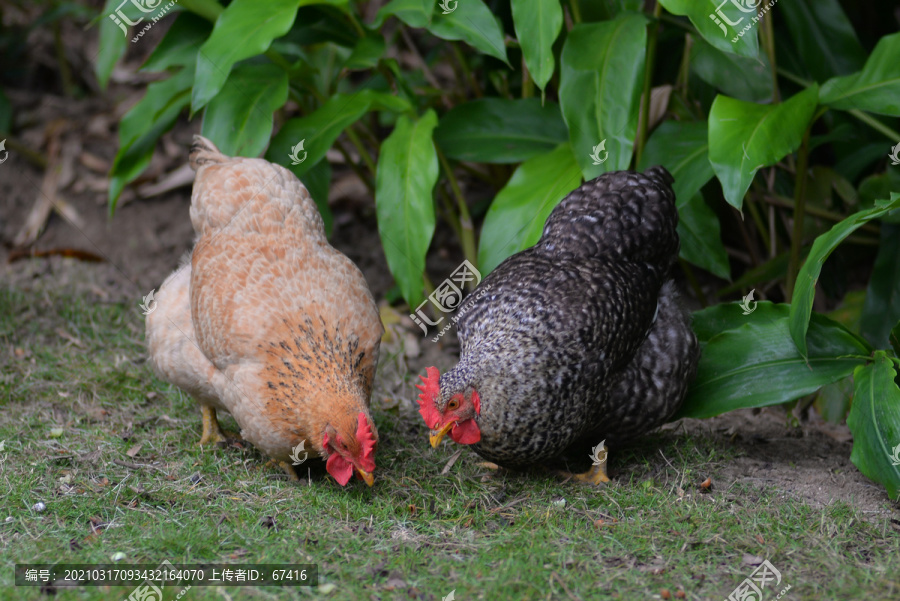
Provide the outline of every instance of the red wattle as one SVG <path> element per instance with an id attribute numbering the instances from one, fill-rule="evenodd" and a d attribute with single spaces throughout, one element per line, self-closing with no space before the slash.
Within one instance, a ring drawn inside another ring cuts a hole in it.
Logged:
<path id="1" fill-rule="evenodd" d="M 470 418 L 456 424 L 453 428 L 450 433 L 451 438 L 457 443 L 467 445 L 479 442 L 481 438 L 480 431 L 474 419 Z"/>
<path id="2" fill-rule="evenodd" d="M 326 469 L 335 479 L 341 486 L 345 486 L 349 481 L 353 474 L 353 465 L 337 453 L 333 453 L 328 459 L 326 463 Z"/>

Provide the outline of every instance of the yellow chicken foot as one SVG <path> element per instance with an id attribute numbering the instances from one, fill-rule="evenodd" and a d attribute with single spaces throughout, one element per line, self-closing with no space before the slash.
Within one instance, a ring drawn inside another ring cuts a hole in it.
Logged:
<path id="1" fill-rule="evenodd" d="M 608 450 L 605 445 L 605 440 L 592 449 L 591 457 L 593 461 L 593 465 L 585 473 L 575 474 L 561 470 L 559 474 L 567 478 L 571 478 L 577 481 L 598 485 L 602 483 L 607 483 L 610 481 L 607 474 L 607 466 Z"/>
<path id="2" fill-rule="evenodd" d="M 279 466 L 286 474 L 291 481 L 298 481 L 301 480 L 294 469 L 292 464 L 286 461 L 278 461 L 272 460 L 269 462 Z"/>
<path id="3" fill-rule="evenodd" d="M 199 443 L 201 445 L 214 444 L 227 441 L 227 437 L 221 428 L 217 420 L 216 411 L 213 407 L 202 405 L 200 407 L 201 411 L 203 428 L 201 439 Z"/>

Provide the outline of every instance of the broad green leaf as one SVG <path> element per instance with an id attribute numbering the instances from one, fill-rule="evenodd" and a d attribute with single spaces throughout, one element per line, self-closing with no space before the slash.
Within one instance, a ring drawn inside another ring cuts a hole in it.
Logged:
<path id="1" fill-rule="evenodd" d="M 116 64 L 124 54 L 131 40 L 131 23 L 136 23 L 135 27 L 143 27 L 144 17 L 154 14 L 159 8 L 154 9 L 149 13 L 144 13 L 134 2 L 122 2 L 122 0 L 107 0 L 100 15 L 99 34 L 99 52 L 94 61 L 94 70 L 101 87 L 105 89 L 111 74 Z"/>
<path id="2" fill-rule="evenodd" d="M 137 178 L 149 166 L 158 138 L 173 126 L 179 114 L 188 105 L 190 98 L 190 90 L 194 75 L 192 66 L 182 69 L 168 79 L 150 84 L 143 99 L 124 115 L 119 126 L 119 147 L 110 172 L 110 183 L 108 191 L 109 214 L 114 214 L 117 201 L 125 185 Z"/>
<path id="3" fill-rule="evenodd" d="M 380 33 L 370 33 L 359 39 L 351 54 L 343 66 L 348 69 L 367 69 L 375 67 L 385 51 L 386 46 L 384 39 Z"/>
<path id="4" fill-rule="evenodd" d="M 528 160 L 519 166 L 505 186 L 498 193 L 486 214 L 480 238 L 480 246 L 478 254 L 478 264 L 482 274 L 487 274 L 509 256 L 535 244 L 539 239 L 546 220 L 550 213 L 565 196 L 581 184 L 581 171 L 567 142 L 548 153 Z"/>
<path id="5" fill-rule="evenodd" d="M 723 309 L 713 308 L 719 313 L 728 309 L 733 313 L 732 321 L 746 319 L 744 325 L 726 330 L 703 343 L 697 375 L 676 418 L 685 417 L 706 418 L 737 409 L 769 406 L 797 399 L 851 374 L 854 368 L 865 363 L 871 349 L 863 340 L 824 316 L 817 314 L 810 320 L 808 357 L 802 357 L 789 338 L 789 306 L 759 302 L 754 312 L 744 316 L 738 303 L 730 303 Z M 695 321 L 704 321 L 703 310 L 695 314 Z"/>
<path id="6" fill-rule="evenodd" d="M 728 96 L 750 102 L 770 101 L 773 95 L 773 82 L 770 64 L 766 54 L 761 52 L 756 59 L 721 51 L 699 38 L 694 41 L 691 50 L 691 69 L 699 77 Z"/>
<path id="7" fill-rule="evenodd" d="M 458 9 L 446 14 L 436 9 L 430 24 L 425 26 L 434 35 L 443 39 L 452 41 L 461 40 L 483 53 L 494 57 L 508 64 L 502 29 L 497 19 L 482 0 L 462 0 L 464 4 L 456 7 Z"/>
<path id="8" fill-rule="evenodd" d="M 333 216 L 328 203 L 331 184 L 331 166 L 327 160 L 322 160 L 306 171 L 302 180 L 316 204 L 325 226 L 326 235 L 330 237 L 332 232 L 333 222 Z"/>
<path id="9" fill-rule="evenodd" d="M 847 110 L 858 109 L 891 116 L 900 116 L 900 39 L 900 32 L 881 38 L 866 62 L 862 70 L 851 75 L 832 78 L 822 85 L 820 96 L 821 103 L 837 109 Z"/>
<path id="10" fill-rule="evenodd" d="M 299 177 L 319 162 L 341 133 L 370 110 L 383 109 L 399 112 L 407 111 L 411 107 L 402 98 L 369 90 L 363 90 L 354 94 L 337 94 L 330 98 L 318 109 L 305 117 L 292 119 L 286 122 L 272 140 L 265 156 L 268 160 L 284 165 Z M 304 152 L 309 154 L 298 164 L 293 166 L 291 157 L 292 151 L 302 140 L 303 144 L 303 151 L 296 155 L 299 159 Z"/>
<path id="11" fill-rule="evenodd" d="M 285 34 L 292 27 L 299 5 L 304 4 L 303 0 L 270 0 L 263 2 L 252 0 L 235 0 L 225 8 L 217 20 L 211 35 L 201 47 L 197 57 L 196 76 L 192 97 L 192 111 L 196 112 L 210 102 L 222 88 L 236 62 L 261 54 L 267 50 L 273 40 Z"/>
<path id="12" fill-rule="evenodd" d="M 889 348 L 889 337 L 891 330 L 900 320 L 900 246 L 900 225 L 881 224 L 879 247 L 873 270 L 869 280 L 864 307 L 860 323 L 860 333 L 879 349 Z"/>
<path id="13" fill-rule="evenodd" d="M 794 43 L 805 66 L 815 80 L 821 82 L 831 77 L 851 73 L 860 69 L 864 62 L 866 54 L 838 0 L 792 0 L 778 5 L 778 10 L 787 25 Z"/>
<path id="14" fill-rule="evenodd" d="M 702 194 L 698 193 L 685 202 L 678 202 L 679 221 L 677 227 L 680 243 L 680 257 L 689 262 L 725 280 L 730 279 L 730 266 L 727 253 L 721 239 L 721 230 L 718 216 L 704 201 Z"/>
<path id="15" fill-rule="evenodd" d="M 693 313 L 691 326 L 701 344 L 707 342 L 716 336 L 725 332 L 737 329 L 748 324 L 748 317 L 742 307 L 744 300 L 719 303 Z M 787 305 L 777 304 L 757 299 L 753 300 L 747 299 L 747 307 L 751 312 L 753 324 L 769 326 L 776 323 L 787 315 Z"/>
<path id="16" fill-rule="evenodd" d="M 759 53 L 757 35 L 758 24 L 751 22 L 758 10 L 757 8 L 740 8 L 736 2 L 705 2 L 701 0 L 660 0 L 660 4 L 671 13 L 680 16 L 687 16 L 703 37 L 711 44 L 720 50 L 752 58 L 756 58 Z M 739 34 L 749 27 L 744 34 Z"/>
<path id="17" fill-rule="evenodd" d="M 373 29 L 380 29 L 384 21 L 390 16 L 394 16 L 413 28 L 422 28 L 426 27 L 430 24 L 435 7 L 435 0 L 392 0 L 379 10 L 372 24 Z"/>
<path id="18" fill-rule="evenodd" d="M 445 114 L 435 132 L 435 140 L 447 156 L 459 160 L 490 163 L 517 163 L 548 152 L 567 140 L 567 131 L 558 105 L 548 101 L 542 107 L 540 99 L 521 99 L 483 98 L 458 105 Z"/>
<path id="19" fill-rule="evenodd" d="M 817 104 L 818 92 L 817 86 L 813 85 L 782 103 L 771 105 L 761 105 L 745 102 L 720 95 L 714 101 L 709 114 L 709 159 L 722 185 L 725 198 L 732 206 L 741 211 L 744 196 L 756 173 L 761 167 L 773 165 L 800 146 L 804 133 L 809 125 Z"/>
<path id="20" fill-rule="evenodd" d="M 437 114 L 430 108 L 420 120 L 414 121 L 405 115 L 400 117 L 394 130 L 382 144 L 376 175 L 376 207 L 378 227 L 389 268 L 409 306 L 416 307 L 423 299 L 425 259 L 436 225 L 433 201 L 433 191 L 439 172 L 437 155 L 432 138 L 432 133 L 437 124 Z"/>
<path id="21" fill-rule="evenodd" d="M 288 92 L 288 76 L 280 67 L 270 64 L 247 64 L 237 65 L 232 71 L 223 89 L 208 105 L 204 113 L 201 133 L 215 144 L 225 155 L 256 157 L 267 147 L 272 132 L 274 112 L 286 103 Z"/>
<path id="22" fill-rule="evenodd" d="M 798 275 L 794 288 L 791 306 L 791 315 L 790 334 L 801 355 L 807 355 L 807 328 L 813 304 L 816 284 L 825 261 L 834 249 L 849 235 L 865 223 L 881 217 L 894 209 L 900 208 L 900 194 L 891 193 L 891 199 L 883 201 L 874 208 L 856 213 L 838 223 L 827 232 L 817 237 L 807 258 Z"/>
<path id="23" fill-rule="evenodd" d="M 724 279 L 730 279 L 730 268 L 726 251 L 721 240 L 719 220 L 712 209 L 705 203 L 699 191 L 714 175 L 708 159 L 708 144 L 707 123 L 701 122 L 664 121 L 653 133 L 648 141 L 638 169 L 643 171 L 651 166 L 659 164 L 667 168 L 676 180 L 673 185 L 679 214 L 678 234 L 681 242 L 680 257 Z"/>
<path id="24" fill-rule="evenodd" d="M 896 372 L 893 362 L 884 351 L 877 351 L 870 365 L 858 367 L 854 373 L 854 396 L 847 423 L 854 437 L 851 460 L 863 474 L 886 487 L 889 497 L 896 500 L 900 497 L 900 390 L 895 382 Z"/>
<path id="25" fill-rule="evenodd" d="M 555 66 L 553 46 L 562 26 L 563 14 L 559 0 L 511 0 L 511 8 L 516 35 L 522 49 L 525 63 L 532 78 L 539 88 L 544 89 L 553 74 Z"/>
<path id="26" fill-rule="evenodd" d="M 162 71 L 174 66 L 186 66 L 195 64 L 199 48 L 202 43 L 209 35 L 212 30 L 212 25 L 207 21 L 191 13 L 181 13 L 176 18 L 174 22 L 165 35 L 142 66 L 140 70 L 149 72 Z"/>
<path id="27" fill-rule="evenodd" d="M 561 80 L 559 93 L 562 112 L 567 125 L 572 148 L 585 179 L 590 180 L 605 172 L 629 168 L 637 127 L 646 48 L 646 20 L 641 14 L 623 13 L 611 21 L 578 25 L 569 32 L 561 53 Z"/>

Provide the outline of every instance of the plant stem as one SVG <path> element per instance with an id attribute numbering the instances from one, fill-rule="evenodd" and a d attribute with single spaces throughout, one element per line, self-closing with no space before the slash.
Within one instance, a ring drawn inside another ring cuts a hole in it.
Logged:
<path id="1" fill-rule="evenodd" d="M 769 18 L 764 19 L 760 31 L 760 37 L 763 43 L 765 50 L 770 62 L 772 82 L 773 86 L 773 101 L 777 103 L 781 101 L 777 78 L 777 69 L 775 49 L 775 43 L 773 27 L 773 21 L 770 13 Z"/>
<path id="2" fill-rule="evenodd" d="M 527 68 L 523 53 L 522 64 L 522 98 L 531 98 L 534 94 L 534 83 Z"/>
<path id="3" fill-rule="evenodd" d="M 340 142 L 336 140 L 335 142 L 335 146 L 343 156 L 346 162 L 374 197 L 375 193 L 375 189 L 373 184 L 366 175 L 366 174 L 363 170 L 357 163 L 353 162 L 348 152 Z"/>
<path id="4" fill-rule="evenodd" d="M 654 11 L 654 19 L 651 23 L 648 41 L 643 87 L 643 94 L 641 112 L 641 117 L 639 121 L 639 129 L 635 152 L 635 165 L 640 163 L 646 142 L 647 134 L 649 130 L 650 106 L 652 87 L 652 79 L 654 67 L 661 10 L 661 5 L 657 1 Z"/>
<path id="5" fill-rule="evenodd" d="M 791 240 L 791 252 L 786 281 L 786 302 L 791 302 L 796 278 L 799 272 L 800 264 L 800 250 L 802 246 L 805 211 L 805 198 L 809 148 L 809 140 L 812 124 L 811 122 L 805 132 L 801 146 L 798 153 L 798 161 L 794 194 L 793 229 Z"/>
<path id="6" fill-rule="evenodd" d="M 375 178 L 377 169 L 375 162 L 352 127 L 348 127 L 345 131 L 345 133 L 357 149 L 362 159 L 365 163 L 371 174 L 373 179 Z"/>
<path id="7" fill-rule="evenodd" d="M 473 93 L 477 98 L 481 98 L 483 95 L 477 81 L 471 72 L 463 55 L 455 42 L 450 42 L 450 46 L 453 52 L 453 54 L 463 71 L 465 78 L 469 80 Z"/>
<path id="8" fill-rule="evenodd" d="M 459 214 L 459 220 L 461 231 L 461 242 L 465 258 L 473 265 L 477 268 L 477 254 L 473 222 L 467 205 L 452 169 L 442 151 L 437 149 L 438 158 L 446 174 L 452 190 L 457 202 Z"/>
<path id="9" fill-rule="evenodd" d="M 744 204 L 747 208 L 758 230 L 758 232 L 763 241 L 763 245 L 765 249 L 769 249 L 771 245 L 771 241 L 768 235 L 768 232 L 764 221 L 763 221 L 756 204 L 748 199 Z"/>
<path id="10" fill-rule="evenodd" d="M 811 216 L 828 220 L 836 223 L 843 220 L 845 216 L 835 212 L 813 206 L 807 206 L 804 211 Z M 771 194 L 763 197 L 764 200 L 770 204 L 790 209 L 795 209 L 795 204 L 794 200 L 777 194 Z M 871 223 L 866 223 L 859 227 L 859 231 L 866 231 L 877 234 L 880 231 L 878 227 Z"/>
<path id="11" fill-rule="evenodd" d="M 569 4 L 571 10 L 573 23 L 576 24 L 581 23 L 582 19 L 580 11 L 580 7 L 578 4 L 578 0 L 570 0 Z"/>

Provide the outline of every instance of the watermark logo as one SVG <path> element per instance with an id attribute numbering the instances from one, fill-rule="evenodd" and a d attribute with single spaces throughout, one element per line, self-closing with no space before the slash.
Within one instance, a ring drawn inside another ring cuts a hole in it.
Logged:
<path id="1" fill-rule="evenodd" d="M 729 2 L 741 12 L 754 15 L 746 25 L 730 41 L 734 43 L 752 28 L 753 25 L 759 22 L 770 9 L 776 4 L 778 0 L 771 0 L 767 3 L 763 0 L 723 0 L 709 16 L 723 32 L 723 36 L 727 38 L 729 34 L 726 25 L 735 29 L 743 23 L 745 17 L 742 16 L 735 21 L 731 20 L 722 9 Z M 714 3 L 717 0 L 710 0 Z"/>
<path id="2" fill-rule="evenodd" d="M 293 447 L 290 457 L 293 462 L 292 465 L 300 465 L 308 459 L 308 453 L 304 450 L 305 440 L 302 440 L 297 446 Z M 302 459 L 298 456 L 300 452 L 304 452 L 304 455 Z"/>
<path id="3" fill-rule="evenodd" d="M 592 160 L 594 165 L 600 165 L 608 159 L 608 153 L 605 149 L 606 138 L 597 145 L 593 147 L 593 152 L 589 155 Z M 600 157 L 600 152 L 603 151 L 604 155 L 602 159 Z"/>
<path id="4" fill-rule="evenodd" d="M 590 455 L 593 465 L 597 466 L 602 465 L 606 462 L 608 454 L 608 450 L 605 446 L 605 440 L 593 447 Z"/>
<path id="5" fill-rule="evenodd" d="M 144 21 L 143 15 L 135 21 L 130 20 L 122 9 L 129 2 L 145 15 L 155 11 L 158 11 L 152 18 L 150 22 L 145 25 L 138 34 L 131 39 L 132 44 L 137 42 L 145 33 L 151 29 L 153 25 L 168 13 L 178 0 L 172 0 L 166 5 L 161 7 L 163 0 L 123 0 L 114 12 L 108 16 L 122 31 L 127 38 L 128 32 L 126 25 L 134 27 Z"/>
<path id="6" fill-rule="evenodd" d="M 754 299 L 754 295 L 755 289 L 752 289 L 748 295 L 744 296 L 742 301 L 739 305 L 743 311 L 743 315 L 748 315 L 752 313 L 757 307 L 757 303 Z"/>
<path id="7" fill-rule="evenodd" d="M 455 589 L 453 589 L 447 596 L 443 597 L 442 596 L 442 601 L 455 601 Z"/>
<path id="8" fill-rule="evenodd" d="M 454 12 L 457 8 L 458 4 L 458 0 L 440 0 L 439 7 L 443 10 L 442 14 L 446 15 Z"/>
<path id="9" fill-rule="evenodd" d="M 726 601 L 762 601 L 762 589 L 766 587 L 769 583 L 774 581 L 774 586 L 780 585 L 782 578 L 781 574 L 768 560 L 764 560 L 749 577 L 744 580 L 727 598 Z M 775 600 L 779 599 L 792 587 L 789 585 L 780 591 Z"/>
<path id="10" fill-rule="evenodd" d="M 158 586 L 149 580 L 145 580 L 142 584 L 137 586 L 123 601 L 163 601 L 163 592 Z M 176 573 L 175 566 L 165 559 L 154 571 L 154 573 L 164 574 L 168 577 L 163 579 L 163 582 L 175 579 Z M 178 593 L 175 599 L 178 600 L 192 587 L 188 585 Z"/>
<path id="11" fill-rule="evenodd" d="M 893 448 L 893 455 L 889 456 L 891 460 L 893 466 L 900 466 L 900 443 L 897 446 Z M 0 447 L 0 450 L 2 450 L 2 447 Z"/>
<path id="12" fill-rule="evenodd" d="M 157 302 L 154 297 L 155 289 L 152 289 L 150 293 L 142 298 L 142 302 L 140 306 L 144 315 L 148 315 L 154 311 L 157 307 Z"/>
<path id="13" fill-rule="evenodd" d="M 289 155 L 292 165 L 298 165 L 305 161 L 307 157 L 308 153 L 304 149 L 305 138 L 296 145 L 291 148 L 291 152 Z M 298 154 L 303 151 L 302 158 Z"/>
<path id="14" fill-rule="evenodd" d="M 424 305 L 430 301 L 443 313 L 449 313 L 456 309 L 462 300 L 462 289 L 467 282 L 474 281 L 475 286 L 481 283 L 482 277 L 480 273 L 468 260 L 464 260 L 462 264 L 446 279 L 438 286 L 432 294 L 417 307 L 415 313 L 410 314 L 410 318 L 423 330 L 424 335 L 427 335 L 427 325 L 436 326 L 444 320 L 442 316 L 436 321 L 430 320 L 423 310 Z"/>
<path id="15" fill-rule="evenodd" d="M 3 153 L 2 159 L 0 159 L 0 164 L 5 163 L 8 158 L 8 152 L 5 148 L 6 139 L 3 139 L 0 143 L 0 149 Z M 900 145 L 897 146 L 900 147 Z"/>
<path id="16" fill-rule="evenodd" d="M 895 166 L 900 164 L 900 142 L 896 146 L 892 147 L 892 152 L 888 156 L 892 162 L 891 164 Z M 0 149 L 2 149 L 2 145 L 0 145 Z"/>

